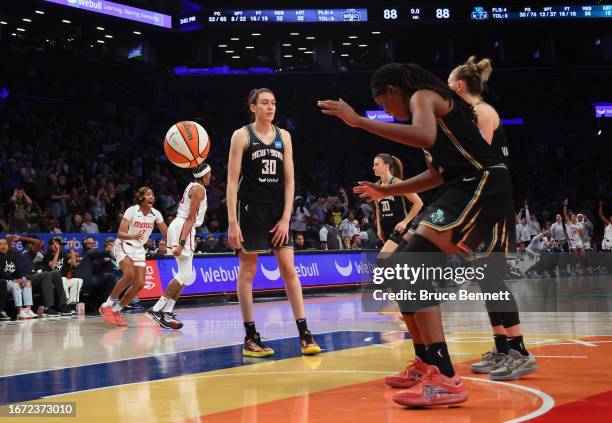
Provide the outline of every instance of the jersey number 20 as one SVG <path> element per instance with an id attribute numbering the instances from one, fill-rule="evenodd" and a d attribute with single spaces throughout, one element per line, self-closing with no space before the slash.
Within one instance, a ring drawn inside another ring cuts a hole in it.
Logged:
<path id="1" fill-rule="evenodd" d="M 276 173 L 276 160 L 263 159 L 262 161 L 264 166 L 262 170 L 262 174 L 269 175 L 275 175 Z"/>

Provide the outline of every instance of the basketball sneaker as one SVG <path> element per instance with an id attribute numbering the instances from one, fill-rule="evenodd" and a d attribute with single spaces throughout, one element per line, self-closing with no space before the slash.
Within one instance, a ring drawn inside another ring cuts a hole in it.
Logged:
<path id="1" fill-rule="evenodd" d="M 303 336 L 300 336 L 300 341 L 301 351 L 303 355 L 315 355 L 321 352 L 321 349 L 314 339 L 310 331 L 306 330 Z"/>
<path id="2" fill-rule="evenodd" d="M 523 376 L 534 372 L 539 369 L 534 356 L 530 354 L 526 356 L 524 356 L 514 349 L 511 349 L 505 359 L 497 369 L 490 372 L 490 379 L 496 381 L 509 381 L 518 379 Z"/>
<path id="3" fill-rule="evenodd" d="M 393 396 L 393 401 L 403 406 L 416 407 L 446 405 L 457 404 L 466 401 L 468 397 L 468 392 L 460 377 L 456 374 L 450 378 L 440 373 L 437 367 L 432 365 L 427 365 L 427 374 L 424 374 L 420 381 L 409 389 L 400 391 Z"/>
<path id="4" fill-rule="evenodd" d="M 152 308 L 150 308 L 145 312 L 145 316 L 158 325 L 163 328 L 166 329 L 170 328 L 170 327 L 165 317 L 163 312 L 159 311 L 155 311 L 154 312 Z"/>
<path id="5" fill-rule="evenodd" d="M 259 333 L 256 332 L 253 336 L 246 336 L 245 339 L 243 349 L 243 355 L 250 357 L 265 357 L 274 354 L 274 350 L 266 346 L 261 340 Z"/>
<path id="6" fill-rule="evenodd" d="M 163 312 L 164 319 L 167 324 L 168 324 L 169 328 L 177 330 L 182 328 L 183 327 L 183 323 L 179 320 L 177 319 L 175 314 L 171 312 Z"/>
<path id="7" fill-rule="evenodd" d="M 407 368 L 396 374 L 385 376 L 384 382 L 390 387 L 398 389 L 406 389 L 410 388 L 419 382 L 423 376 L 428 372 L 428 366 L 420 358 L 416 357 L 415 358 L 407 367 Z"/>
<path id="8" fill-rule="evenodd" d="M 113 324 L 120 327 L 126 327 L 128 326 L 123 317 L 120 311 L 112 311 L 111 313 L 110 320 L 111 318 Z"/>
<path id="9" fill-rule="evenodd" d="M 99 307 L 99 311 L 105 322 L 109 324 L 109 325 L 113 325 L 115 324 L 113 319 L 112 312 L 113 314 L 112 307 L 104 307 L 103 305 Z"/>
<path id="10" fill-rule="evenodd" d="M 497 351 L 494 347 L 493 350 L 482 354 L 480 362 L 474 363 L 471 365 L 471 369 L 472 373 L 479 374 L 487 374 L 496 369 L 505 361 L 507 355 L 503 353 L 497 353 Z"/>

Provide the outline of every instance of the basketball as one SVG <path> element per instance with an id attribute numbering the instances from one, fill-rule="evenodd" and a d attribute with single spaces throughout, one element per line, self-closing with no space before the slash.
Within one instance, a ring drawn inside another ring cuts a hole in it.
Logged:
<path id="1" fill-rule="evenodd" d="M 164 151 L 169 161 L 175 165 L 182 168 L 191 168 L 195 167 L 204 161 L 208 156 L 210 149 L 210 140 L 206 131 L 202 126 L 195 122 L 191 121 L 183 121 L 175 124 L 167 131 L 164 141 Z"/>

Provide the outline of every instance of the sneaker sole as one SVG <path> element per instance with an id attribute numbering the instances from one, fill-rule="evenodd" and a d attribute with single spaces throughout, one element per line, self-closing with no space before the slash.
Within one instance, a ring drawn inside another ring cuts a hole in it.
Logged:
<path id="1" fill-rule="evenodd" d="M 408 389 L 416 385 L 420 381 L 400 382 L 396 382 L 388 380 L 385 380 L 384 383 L 390 387 L 394 389 Z"/>
<path id="2" fill-rule="evenodd" d="M 442 400 L 434 401 L 428 401 L 421 397 L 417 398 L 403 398 L 394 396 L 393 401 L 398 404 L 409 407 L 424 407 L 456 404 L 464 402 L 468 399 L 468 391 L 466 390 L 459 393 L 453 395 L 453 397 Z"/>
<path id="3" fill-rule="evenodd" d="M 490 368 L 480 368 L 482 369 L 471 367 L 471 372 L 475 374 L 488 374 L 494 369 Z"/>
<path id="4" fill-rule="evenodd" d="M 497 376 L 493 374 L 490 374 L 490 380 L 497 381 L 510 381 L 517 380 L 523 376 L 533 373 L 539 369 L 539 367 L 536 363 L 536 365 L 532 365 L 528 368 L 518 369 L 513 370 L 510 374 Z"/>
<path id="5" fill-rule="evenodd" d="M 274 354 L 274 351 L 264 352 L 256 352 L 247 350 L 243 348 L 243 356 L 252 357 L 260 357 L 258 358 L 269 356 Z"/>
<path id="6" fill-rule="evenodd" d="M 301 347 L 301 351 L 303 355 L 315 355 L 320 353 L 321 352 L 321 348 L 318 346 L 310 346 L 312 347 L 302 348 Z"/>

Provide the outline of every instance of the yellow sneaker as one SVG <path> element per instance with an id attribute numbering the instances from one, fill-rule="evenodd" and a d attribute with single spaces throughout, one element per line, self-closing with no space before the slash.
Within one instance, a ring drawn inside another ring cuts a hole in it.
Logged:
<path id="1" fill-rule="evenodd" d="M 259 333 L 256 332 L 252 337 L 245 337 L 245 340 L 243 348 L 243 356 L 252 357 L 264 357 L 269 356 L 274 354 L 274 350 L 266 346 L 261 340 Z"/>
<path id="2" fill-rule="evenodd" d="M 301 351 L 303 355 L 315 355 L 321 352 L 321 349 L 312 336 L 309 330 L 307 330 L 304 335 L 300 337 Z"/>

